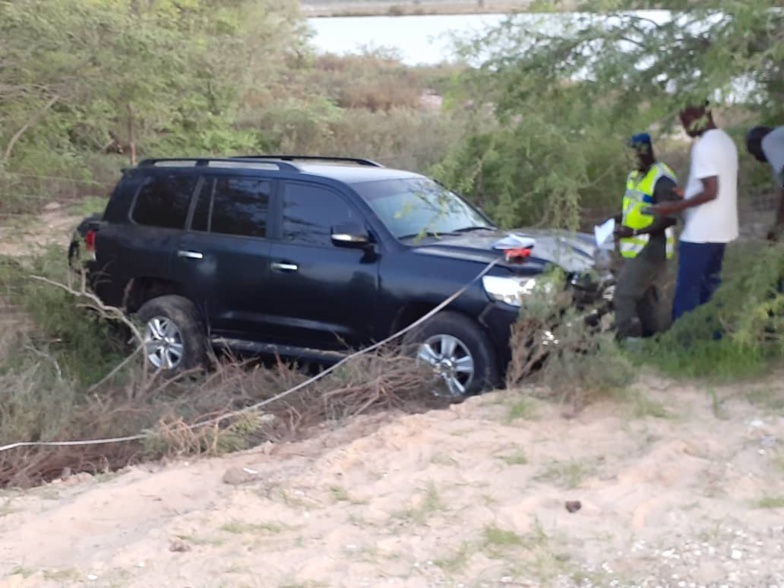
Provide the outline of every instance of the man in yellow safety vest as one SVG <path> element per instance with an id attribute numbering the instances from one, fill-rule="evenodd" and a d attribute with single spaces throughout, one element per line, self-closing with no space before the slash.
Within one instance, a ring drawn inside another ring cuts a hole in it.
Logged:
<path id="1" fill-rule="evenodd" d="M 661 283 L 666 276 L 667 262 L 673 256 L 675 240 L 673 226 L 677 221 L 671 217 L 659 217 L 646 214 L 646 208 L 665 202 L 679 199 L 676 174 L 665 164 L 656 160 L 650 136 L 646 132 L 632 136 L 629 144 L 636 158 L 636 168 L 627 177 L 622 213 L 616 216 L 617 227 L 615 233 L 623 259 L 623 266 L 618 277 L 613 302 L 615 314 L 616 335 L 620 339 L 648 337 L 660 331 L 661 307 Z"/>

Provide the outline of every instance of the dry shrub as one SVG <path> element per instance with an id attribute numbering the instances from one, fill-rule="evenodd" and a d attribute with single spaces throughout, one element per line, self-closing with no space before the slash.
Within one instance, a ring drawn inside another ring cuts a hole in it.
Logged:
<path id="1" fill-rule="evenodd" d="M 303 383 L 310 378 L 300 370 L 281 362 L 265 367 L 258 363 L 241 363 L 229 357 L 208 373 L 190 373 L 171 381 L 145 372 L 136 343 L 127 344 L 128 335 L 136 329 L 133 324 L 119 325 L 108 320 L 116 309 L 102 309 L 96 298 L 68 280 L 65 251 L 54 247 L 44 255 L 21 262 L 0 259 L 0 294 L 26 317 L 29 327 L 23 331 L 7 329 L 0 335 L 0 389 L 4 391 L 0 422 L 0 445 L 24 442 L 91 440 L 139 435 L 131 442 L 60 447 L 22 447 L 0 452 L 0 486 L 27 486 L 56 478 L 66 471 L 72 472 L 114 470 L 138 460 L 194 454 L 215 454 L 246 448 L 260 442 L 299 438 L 323 423 L 336 423 L 355 415 L 381 410 L 417 411 L 434 404 L 434 374 L 391 349 L 354 357 L 295 392 L 277 399 L 277 395 Z M 250 409 L 263 402 L 259 411 Z"/>
<path id="2" fill-rule="evenodd" d="M 269 110 L 257 118 L 251 117 L 244 121 L 245 125 L 262 127 L 279 152 L 333 156 L 348 156 L 372 158 L 387 166 L 424 172 L 443 158 L 450 146 L 461 139 L 464 127 L 458 114 L 448 117 L 438 113 L 404 108 L 395 108 L 388 111 L 372 112 L 362 109 L 346 111 L 329 104 L 314 105 L 296 101 Z"/>
<path id="3" fill-rule="evenodd" d="M 321 88 L 325 95 L 336 103 L 338 107 L 351 109 L 360 108 L 372 111 L 388 111 L 394 108 L 418 108 L 422 94 L 426 90 L 430 75 L 425 70 L 408 67 L 401 62 L 397 56 L 378 51 L 357 55 L 337 56 L 328 54 L 317 58 L 314 71 L 309 81 L 316 87 Z"/>
<path id="4" fill-rule="evenodd" d="M 98 392 L 86 395 L 77 382 L 67 380 L 53 357 L 39 351 L 16 368 L 6 368 L 0 378 L 5 394 L 4 409 L 0 415 L 0 444 L 22 441 L 72 441 L 143 435 L 139 440 L 108 444 L 59 447 L 21 447 L 0 453 L 0 486 L 29 486 L 60 477 L 64 473 L 113 471 L 138 461 L 197 454 L 217 454 L 244 449 L 266 441 L 301 439 L 326 423 L 337 424 L 350 417 L 385 410 L 416 412 L 437 405 L 432 372 L 416 365 L 413 359 L 388 352 L 358 357 L 296 392 L 275 400 L 280 393 L 306 381 L 307 375 L 281 362 L 270 368 L 225 362 L 207 376 L 191 376 L 168 382 L 142 377 L 136 367 L 122 386 L 106 384 Z M 269 402 L 258 410 L 253 407 L 263 401 Z"/>
<path id="5" fill-rule="evenodd" d="M 387 166 L 426 173 L 434 165 L 440 162 L 450 147 L 462 138 L 463 126 L 458 114 L 448 117 L 436 112 L 419 111 L 408 109 L 394 109 L 388 112 L 373 113 L 360 110 L 342 118 L 333 125 L 336 146 L 347 153 L 372 158 Z"/>
<path id="6" fill-rule="evenodd" d="M 507 386 L 514 387 L 530 379 L 538 379 L 551 398 L 580 408 L 597 395 L 623 388 L 632 382 L 634 373 L 631 365 L 622 354 L 615 341 L 613 334 L 587 324 L 584 318 L 593 308 L 578 306 L 569 291 L 565 288 L 564 276 L 559 271 L 543 275 L 533 292 L 526 296 L 519 319 L 512 330 L 511 341 L 512 357 L 507 376 Z"/>

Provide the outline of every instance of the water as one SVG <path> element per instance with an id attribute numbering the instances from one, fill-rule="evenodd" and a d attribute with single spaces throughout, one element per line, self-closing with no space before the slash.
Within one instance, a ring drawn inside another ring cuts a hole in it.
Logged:
<path id="1" fill-rule="evenodd" d="M 453 37 L 466 38 L 497 26 L 509 17 L 505 14 L 482 14 L 478 15 L 455 15 L 351 17 L 312 18 L 307 20 L 314 34 L 311 42 L 317 51 L 341 54 L 360 53 L 365 49 L 389 49 L 407 65 L 432 65 L 456 60 Z M 608 25 L 617 21 L 617 17 L 571 13 L 549 14 L 516 14 L 515 19 L 555 36 L 566 27 L 580 19 Z M 732 83 L 732 93 L 724 98 L 731 100 L 745 100 L 754 95 L 755 85 L 747 79 L 739 78 Z M 647 19 L 652 23 L 661 24 L 673 19 L 673 13 L 662 10 L 645 10 L 628 13 Z M 722 13 L 715 13 L 712 18 L 690 25 L 693 32 L 707 32 L 712 24 L 722 18 Z M 481 63 L 483 55 L 478 55 L 471 61 L 472 66 Z M 581 79 L 584 74 L 576 74 L 573 79 Z M 668 80 L 669 91 L 676 91 L 671 85 Z"/>
<path id="2" fill-rule="evenodd" d="M 309 24 L 315 33 L 312 42 L 318 51 L 342 54 L 362 52 L 363 48 L 372 49 L 391 49 L 408 65 L 430 65 L 452 60 L 454 55 L 450 38 L 451 33 L 463 34 L 481 31 L 484 27 L 498 25 L 506 16 L 501 14 L 485 14 L 481 15 L 447 15 L 384 17 L 341 17 L 309 19 Z"/>
<path id="3" fill-rule="evenodd" d="M 463 37 L 481 32 L 485 29 L 502 23 L 508 16 L 504 14 L 482 14 L 478 15 L 459 15 L 351 17 L 313 18 L 307 20 L 315 34 L 312 41 L 317 51 L 341 54 L 362 52 L 363 48 L 372 49 L 391 49 L 408 65 L 431 65 L 456 59 L 451 36 L 456 35 Z M 578 15 L 562 14 L 522 14 L 515 17 L 533 23 L 554 33 L 563 25 L 576 19 Z M 660 23 L 669 19 L 670 15 L 667 11 L 639 11 L 635 13 Z"/>

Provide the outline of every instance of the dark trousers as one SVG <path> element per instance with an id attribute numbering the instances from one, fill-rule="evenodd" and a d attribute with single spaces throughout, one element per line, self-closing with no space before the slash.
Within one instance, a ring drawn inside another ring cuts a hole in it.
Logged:
<path id="1" fill-rule="evenodd" d="M 663 281 L 666 271 L 666 261 L 655 261 L 639 256 L 638 257 L 625 259 L 617 279 L 613 302 L 616 334 L 619 339 L 630 337 L 648 337 L 660 331 L 660 321 L 662 293 L 659 284 Z"/>
<path id="2" fill-rule="evenodd" d="M 672 320 L 676 320 L 684 314 L 708 302 L 712 297 L 721 282 L 721 272 L 726 247 L 725 243 L 696 243 L 680 241 L 678 251 L 678 272 L 673 303 Z"/>

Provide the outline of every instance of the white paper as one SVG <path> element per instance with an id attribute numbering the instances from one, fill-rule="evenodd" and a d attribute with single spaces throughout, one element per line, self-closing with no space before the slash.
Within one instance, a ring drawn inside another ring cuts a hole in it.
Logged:
<path id="1" fill-rule="evenodd" d="M 607 244 L 611 239 L 615 230 L 615 218 L 611 218 L 602 224 L 594 227 L 595 240 L 598 247 L 601 247 Z"/>
<path id="2" fill-rule="evenodd" d="M 510 249 L 527 248 L 532 248 L 535 244 L 535 240 L 529 237 L 525 237 L 514 233 L 509 233 L 508 235 L 494 244 L 494 249 L 506 250 Z"/>

